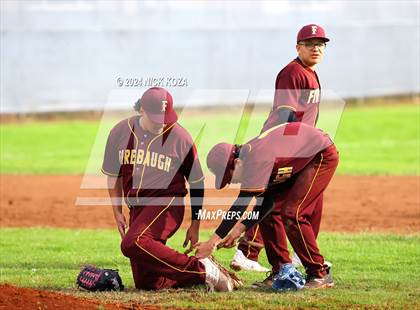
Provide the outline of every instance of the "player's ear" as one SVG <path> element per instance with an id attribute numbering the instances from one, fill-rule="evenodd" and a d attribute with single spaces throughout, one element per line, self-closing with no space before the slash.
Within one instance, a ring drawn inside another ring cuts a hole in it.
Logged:
<path id="1" fill-rule="evenodd" d="M 145 114 L 144 113 L 144 111 L 142 107 L 139 107 L 138 113 L 141 115 Z"/>

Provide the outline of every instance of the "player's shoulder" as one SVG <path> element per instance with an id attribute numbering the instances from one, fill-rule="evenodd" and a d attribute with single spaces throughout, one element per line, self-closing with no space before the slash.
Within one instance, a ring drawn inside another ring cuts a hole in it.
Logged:
<path id="1" fill-rule="evenodd" d="M 186 129 L 181 125 L 177 122 L 176 123 L 169 125 L 167 129 L 171 136 L 175 137 L 178 139 L 190 142 L 192 142 L 192 138 L 190 134 L 187 129 Z"/>
<path id="2" fill-rule="evenodd" d="M 306 73 L 304 68 L 295 60 L 293 60 L 285 67 L 278 73 L 276 80 L 276 87 L 280 85 L 295 85 L 297 80 L 300 83 L 304 83 L 307 79 Z"/>
<path id="3" fill-rule="evenodd" d="M 177 122 L 169 125 L 168 125 L 167 129 L 171 131 L 171 133 L 184 136 L 185 135 L 187 135 L 188 137 L 189 134 L 187 130 Z"/>
<path id="4" fill-rule="evenodd" d="M 300 62 L 296 59 L 295 59 L 288 63 L 280 72 L 279 75 L 282 74 L 290 76 L 299 76 L 307 74 L 305 69 Z"/>
<path id="5" fill-rule="evenodd" d="M 120 120 L 111 130 L 110 133 L 113 134 L 119 134 L 126 131 L 130 132 L 134 126 L 135 122 L 138 121 L 139 117 L 140 116 L 134 116 Z"/>
<path id="6" fill-rule="evenodd" d="M 239 155 L 241 159 L 243 159 L 249 157 L 251 152 L 252 152 L 253 148 L 252 144 L 253 144 L 254 139 L 251 140 L 241 146 L 240 153 Z"/>

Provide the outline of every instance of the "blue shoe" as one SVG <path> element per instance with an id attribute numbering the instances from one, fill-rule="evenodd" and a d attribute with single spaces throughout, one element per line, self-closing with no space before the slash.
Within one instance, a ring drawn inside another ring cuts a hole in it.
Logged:
<path id="1" fill-rule="evenodd" d="M 305 285 L 305 280 L 303 276 L 293 265 L 288 263 L 283 265 L 278 275 L 274 279 L 272 284 L 272 288 L 278 291 L 296 291 L 302 289 Z"/>

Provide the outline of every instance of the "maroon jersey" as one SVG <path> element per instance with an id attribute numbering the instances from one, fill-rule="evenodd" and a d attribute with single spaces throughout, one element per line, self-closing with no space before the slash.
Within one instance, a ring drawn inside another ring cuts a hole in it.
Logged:
<path id="1" fill-rule="evenodd" d="M 310 125 L 315 126 L 318 116 L 318 111 L 320 99 L 320 85 L 317 73 L 302 63 L 299 58 L 296 58 L 280 71 L 276 79 L 274 100 L 272 110 L 269 115 L 267 120 L 264 125 L 263 130 L 264 131 L 274 126 L 278 125 L 278 109 L 283 108 L 287 108 L 294 111 L 295 117 L 296 120 Z"/>
<path id="2" fill-rule="evenodd" d="M 282 183 L 295 174 L 299 172 L 321 151 L 333 144 L 328 135 L 320 130 L 304 123 L 295 122 L 293 123 L 285 123 L 274 127 L 266 131 L 259 136 L 244 144 L 241 150 L 240 157 L 243 161 L 243 172 L 241 180 L 241 190 L 260 192 Z"/>
<path id="3" fill-rule="evenodd" d="M 186 179 L 190 184 L 201 181 L 204 177 L 195 146 L 189 133 L 177 123 L 165 127 L 162 134 L 156 135 L 142 129 L 139 123 L 140 116 L 134 116 L 118 123 L 111 131 L 108 138 L 103 161 L 102 172 L 110 176 L 122 177 L 123 189 L 127 204 L 132 206 L 141 197 L 162 197 L 185 196 L 187 192 L 185 183 Z"/>

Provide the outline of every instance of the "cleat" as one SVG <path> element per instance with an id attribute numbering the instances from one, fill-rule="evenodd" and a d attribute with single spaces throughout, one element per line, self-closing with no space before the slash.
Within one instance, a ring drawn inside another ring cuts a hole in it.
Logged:
<path id="1" fill-rule="evenodd" d="M 231 268 L 236 271 L 240 271 L 242 270 L 246 271 L 265 272 L 269 271 L 269 269 L 264 267 L 257 262 L 249 259 L 245 257 L 245 256 L 241 250 L 237 249 L 234 257 L 230 265 Z"/>
<path id="2" fill-rule="evenodd" d="M 234 273 L 230 272 L 214 259 L 211 255 L 210 257 L 199 260 L 204 265 L 206 272 L 206 281 L 207 291 L 226 292 L 230 292 L 243 286 L 243 283 Z"/>
<path id="3" fill-rule="evenodd" d="M 260 282 L 254 282 L 251 286 L 251 288 L 258 289 L 263 289 L 272 288 L 272 286 L 274 279 L 277 275 L 277 273 L 269 272 L 267 272 L 267 278 Z"/>
<path id="4" fill-rule="evenodd" d="M 326 269 L 327 273 L 326 275 L 320 278 L 316 277 L 308 277 L 304 288 L 307 289 L 316 289 L 329 288 L 334 286 L 334 282 L 332 277 L 331 268 L 332 267 L 327 267 Z"/>

